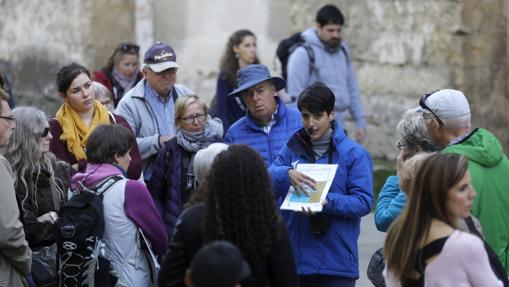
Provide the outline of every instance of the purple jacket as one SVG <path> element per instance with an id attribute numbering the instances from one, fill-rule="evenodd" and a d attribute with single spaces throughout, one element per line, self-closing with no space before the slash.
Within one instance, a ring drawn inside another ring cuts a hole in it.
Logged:
<path id="1" fill-rule="evenodd" d="M 168 239 L 165 232 L 163 222 L 148 191 L 143 183 L 133 180 L 128 180 L 125 189 L 125 199 L 124 206 L 125 216 L 134 222 L 144 233 L 150 241 L 153 249 L 156 254 L 161 255 L 164 253 L 168 245 Z M 121 175 L 123 174 L 121 169 L 111 164 L 96 164 L 88 163 L 86 169 L 83 173 L 78 173 L 71 179 L 71 188 L 75 188 L 78 181 L 84 181 L 85 186 L 90 186 L 111 175 Z"/>
<path id="2" fill-rule="evenodd" d="M 78 161 L 75 156 L 68 150 L 67 145 L 64 141 L 60 140 L 60 136 L 63 134 L 62 128 L 58 121 L 54 118 L 49 120 L 50 131 L 52 135 L 52 138 L 50 144 L 50 151 L 55 154 L 57 158 L 70 164 L 70 165 L 78 163 L 78 170 L 82 172 L 85 170 L 86 164 L 86 160 L 82 160 Z M 140 178 L 142 170 L 142 165 L 141 158 L 137 144 L 135 143 L 131 150 L 130 154 L 132 159 L 127 172 L 127 177 L 130 179 L 136 179 Z M 110 122 L 114 122 L 127 128 L 131 130 L 129 125 L 126 120 L 122 117 L 118 115 L 113 114 L 114 118 L 113 120 L 110 113 Z"/>
<path id="3" fill-rule="evenodd" d="M 162 147 L 157 156 L 151 179 L 148 185 L 150 192 L 166 226 L 168 238 L 171 239 L 177 220 L 181 213 L 183 204 L 182 191 L 182 171 L 183 173 L 182 163 L 183 157 L 189 157 L 193 154 L 185 150 L 177 144 L 176 138 L 171 139 L 173 140 L 168 141 L 164 147 Z M 171 162 L 166 163 L 168 151 L 171 153 Z M 166 164 L 170 164 L 169 171 L 166 167 Z"/>

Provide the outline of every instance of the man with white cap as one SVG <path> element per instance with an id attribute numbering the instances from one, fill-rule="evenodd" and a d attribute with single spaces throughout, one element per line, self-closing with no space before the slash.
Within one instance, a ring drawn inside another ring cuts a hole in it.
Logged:
<path id="1" fill-rule="evenodd" d="M 470 110 L 468 101 L 462 92 L 450 89 L 444 89 L 422 96 L 419 103 L 423 111 L 423 119 L 433 143 L 442 148 L 442 153 L 451 153 L 465 156 L 469 161 L 469 170 L 472 180 L 472 184 L 477 193 L 471 211 L 480 221 L 487 241 L 497 254 L 497 255 L 509 276 L 509 162 L 498 139 L 486 129 L 478 128 L 472 130 L 470 124 Z"/>
<path id="2" fill-rule="evenodd" d="M 156 42 L 147 50 L 144 56 L 143 79 L 122 98 L 117 107 L 117 113 L 125 118 L 128 122 L 136 136 L 142 159 L 144 168 L 144 177 L 145 181 L 150 180 L 155 159 L 162 145 L 174 136 L 174 105 L 176 98 L 182 95 L 190 95 L 195 93 L 185 86 L 176 84 L 176 76 L 179 66 L 176 61 L 176 55 L 174 49 L 170 46 L 160 42 Z"/>

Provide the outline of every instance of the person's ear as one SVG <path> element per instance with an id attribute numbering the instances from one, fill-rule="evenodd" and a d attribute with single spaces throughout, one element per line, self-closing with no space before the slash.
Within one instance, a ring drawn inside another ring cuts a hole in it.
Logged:
<path id="1" fill-rule="evenodd" d="M 335 110 L 332 110 L 328 115 L 329 122 L 332 122 L 334 119 L 335 114 Z"/>
<path id="2" fill-rule="evenodd" d="M 145 79 L 146 77 L 148 72 L 148 68 L 144 66 L 142 69 L 142 73 L 144 77 Z"/>
<path id="3" fill-rule="evenodd" d="M 233 49 L 233 52 L 238 54 L 239 52 L 239 50 L 238 45 L 234 45 L 232 51 Z"/>
<path id="4" fill-rule="evenodd" d="M 186 287 L 191 287 L 192 285 L 191 273 L 191 269 L 187 269 L 184 276 L 184 283 Z"/>
<path id="5" fill-rule="evenodd" d="M 113 163 L 118 164 L 119 163 L 119 159 L 121 156 L 117 154 L 115 154 L 113 158 Z"/>
<path id="6" fill-rule="evenodd" d="M 65 93 L 64 92 L 60 92 L 58 93 L 59 95 L 62 99 L 62 100 L 66 101 L 67 99 L 67 97 Z"/>

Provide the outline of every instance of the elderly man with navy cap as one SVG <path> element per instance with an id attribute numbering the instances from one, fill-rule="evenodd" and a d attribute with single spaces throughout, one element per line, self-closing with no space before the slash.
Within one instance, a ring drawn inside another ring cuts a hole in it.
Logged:
<path id="1" fill-rule="evenodd" d="M 185 86 L 176 84 L 176 76 L 179 66 L 176 61 L 176 55 L 174 49 L 170 46 L 160 42 L 156 42 L 147 50 L 144 56 L 143 79 L 124 96 L 119 103 L 117 109 L 117 113 L 123 116 L 128 122 L 136 136 L 137 142 L 143 162 L 144 170 L 144 178 L 146 181 L 150 180 L 156 157 L 161 147 L 175 135 L 174 126 L 174 104 L 177 97 L 183 95 L 190 95 L 195 93 Z"/>
<path id="2" fill-rule="evenodd" d="M 423 117 L 430 137 L 433 143 L 442 148 L 442 153 L 451 153 L 465 156 L 469 161 L 469 171 L 471 178 L 471 182 L 477 194 L 470 212 L 480 220 L 484 234 L 489 245 L 494 249 L 506 272 L 509 276 L 509 161 L 503 150 L 502 146 L 498 139 L 486 129 L 478 128 L 471 130 L 469 104 L 465 96 L 460 90 L 444 89 L 422 96 L 419 103 L 423 111 Z"/>
<path id="3" fill-rule="evenodd" d="M 277 92 L 285 87 L 285 81 L 279 77 L 271 76 L 267 66 L 257 64 L 255 65 L 249 65 L 237 71 L 237 80 L 238 88 L 229 94 L 228 96 L 241 97 L 246 105 L 248 111 L 246 115 L 233 124 L 229 129 L 224 139 L 226 143 L 237 144 L 246 144 L 258 151 L 268 166 L 273 162 L 282 146 L 284 146 L 293 133 L 294 133 L 302 127 L 301 115 L 297 110 L 293 109 L 287 108 L 284 103 L 278 96 Z"/>

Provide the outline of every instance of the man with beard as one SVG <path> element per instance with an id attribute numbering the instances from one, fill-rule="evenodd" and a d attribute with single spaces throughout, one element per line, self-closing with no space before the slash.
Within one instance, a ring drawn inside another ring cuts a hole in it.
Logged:
<path id="1" fill-rule="evenodd" d="M 320 81 L 327 85 L 333 92 L 335 96 L 335 118 L 338 123 L 343 124 L 349 110 L 357 128 L 355 136 L 356 140 L 362 143 L 365 137 L 365 120 L 356 77 L 347 46 L 341 39 L 341 33 L 344 22 L 344 17 L 340 10 L 334 5 L 326 5 L 319 10 L 316 17 L 316 26 L 308 29 L 300 34 L 305 42 L 290 55 L 287 67 L 287 78 L 288 94 L 295 99 L 306 88 L 316 81 Z"/>

